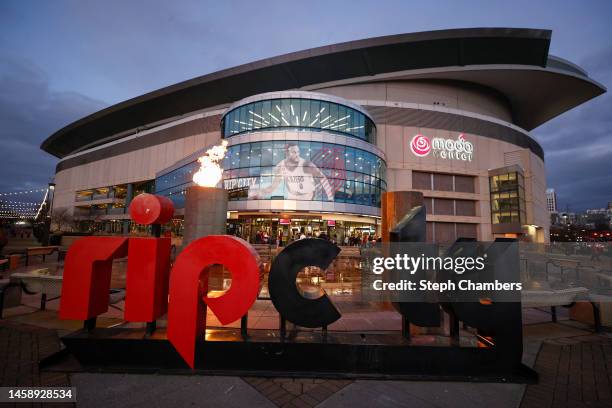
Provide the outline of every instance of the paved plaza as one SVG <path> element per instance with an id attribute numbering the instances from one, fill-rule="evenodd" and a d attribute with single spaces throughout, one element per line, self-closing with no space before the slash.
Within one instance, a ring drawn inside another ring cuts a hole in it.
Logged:
<path id="1" fill-rule="evenodd" d="M 0 377 L 2 386 L 77 386 L 77 405 L 85 407 L 183 406 L 270 407 L 465 407 L 612 407 L 612 337 L 608 334 L 595 335 L 589 326 L 569 320 L 566 309 L 559 310 L 559 323 L 551 323 L 549 312 L 539 309 L 524 309 L 524 363 L 536 369 L 540 376 L 540 383 L 533 385 L 486 383 L 363 380 L 346 379 L 276 378 L 142 374 L 70 373 L 40 370 L 38 364 L 40 360 L 60 350 L 60 337 L 81 327 L 80 322 L 62 321 L 57 318 L 58 300 L 47 302 L 47 310 L 40 310 L 40 295 L 23 294 L 20 306 L 4 309 L 4 320 L 0 320 Z M 401 326 L 399 315 L 391 310 L 369 308 L 365 305 L 352 306 L 347 302 L 341 305 L 343 318 L 329 330 L 399 330 Z M 249 329 L 278 328 L 278 315 L 269 301 L 258 301 L 250 311 Z M 123 324 L 121 311 L 112 308 L 98 319 L 98 326 L 107 327 Z M 214 316 L 210 315 L 209 324 L 215 325 Z M 41 268 L 41 263 L 27 268 Z M 43 265 L 53 267 L 53 261 Z"/>

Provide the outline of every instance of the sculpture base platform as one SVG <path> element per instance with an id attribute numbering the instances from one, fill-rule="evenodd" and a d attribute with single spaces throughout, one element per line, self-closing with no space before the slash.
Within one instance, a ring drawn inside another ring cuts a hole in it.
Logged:
<path id="1" fill-rule="evenodd" d="M 191 371 L 167 339 L 165 330 L 160 329 L 147 338 L 144 329 L 97 328 L 91 331 L 81 330 L 61 338 L 66 347 L 64 355 L 53 356 L 41 363 L 41 369 L 51 371 L 79 371 L 247 376 L 340 378 L 490 382 L 535 383 L 538 377 L 536 372 L 522 364 L 512 369 L 500 367 L 495 350 L 488 348 L 450 346 L 447 338 L 427 335 L 425 341 L 408 341 L 395 332 L 381 334 L 302 332 L 289 332 L 287 338 L 281 339 L 277 330 L 250 330 L 248 340 L 243 340 L 238 329 L 215 329 L 206 331 L 206 340 L 196 343 L 196 369 Z M 74 358 L 72 365 L 65 365 L 71 354 Z"/>

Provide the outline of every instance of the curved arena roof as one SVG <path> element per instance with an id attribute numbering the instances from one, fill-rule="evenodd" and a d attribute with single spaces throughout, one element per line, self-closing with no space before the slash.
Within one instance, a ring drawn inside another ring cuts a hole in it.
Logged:
<path id="1" fill-rule="evenodd" d="M 313 89 L 334 83 L 363 83 L 388 80 L 436 79 L 465 81 L 485 86 L 503 94 L 511 107 L 514 124 L 528 131 L 558 115 L 605 92 L 605 87 L 589 78 L 586 72 L 572 63 L 548 54 L 551 35 L 551 30 L 503 28 L 472 28 L 434 31 L 379 37 L 315 48 L 270 58 L 205 75 L 148 93 L 109 107 L 81 119 L 54 133 L 41 144 L 42 149 L 60 158 L 123 137 L 161 122 L 199 110 L 232 103 L 245 97 L 266 92 L 296 89 Z"/>

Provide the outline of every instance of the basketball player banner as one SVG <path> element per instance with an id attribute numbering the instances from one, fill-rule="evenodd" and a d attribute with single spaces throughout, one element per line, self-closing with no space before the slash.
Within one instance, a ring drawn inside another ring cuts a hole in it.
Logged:
<path id="1" fill-rule="evenodd" d="M 335 193 L 343 188 L 346 178 L 346 171 L 343 150 L 339 148 L 323 148 L 318 151 L 309 153 L 310 159 L 304 157 L 297 144 L 288 144 L 285 149 L 286 157 L 273 168 L 272 174 L 255 177 L 246 177 L 228 180 L 224 180 L 224 188 L 229 189 L 240 187 L 248 187 L 250 199 L 262 199 L 281 198 L 291 200 L 311 200 L 334 201 Z"/>

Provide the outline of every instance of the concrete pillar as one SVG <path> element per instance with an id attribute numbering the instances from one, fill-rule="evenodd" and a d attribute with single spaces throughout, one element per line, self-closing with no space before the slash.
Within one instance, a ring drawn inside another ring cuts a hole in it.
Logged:
<path id="1" fill-rule="evenodd" d="M 128 185 L 127 183 L 127 189 L 125 203 L 126 208 L 130 206 L 129 205 L 131 202 L 134 196 L 134 185 L 133 183 L 129 183 Z"/>
<path id="2" fill-rule="evenodd" d="M 421 192 L 409 191 L 394 191 L 392 192 L 383 192 L 381 204 L 381 213 L 382 233 L 381 235 L 383 242 L 389 242 L 389 231 L 414 207 L 419 206 L 424 204 L 423 195 Z"/>
<path id="3" fill-rule="evenodd" d="M 186 193 L 184 223 L 183 247 L 195 239 L 211 235 L 222 235 L 226 234 L 228 198 L 227 192 L 224 188 L 192 186 L 187 189 Z"/>
<path id="4" fill-rule="evenodd" d="M 128 213 L 129 206 L 133 198 L 134 192 L 134 187 L 133 183 L 129 183 L 128 185 L 127 183 L 127 189 L 125 201 L 125 213 L 128 214 L 129 212 Z M 129 228 L 131 220 L 125 220 L 123 221 L 122 230 L 122 234 L 125 235 L 129 235 L 130 231 Z"/>

